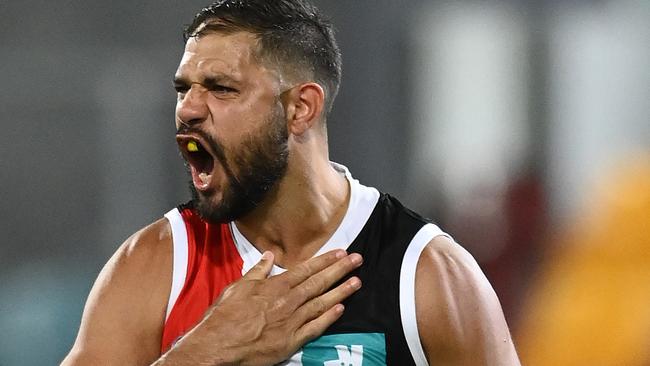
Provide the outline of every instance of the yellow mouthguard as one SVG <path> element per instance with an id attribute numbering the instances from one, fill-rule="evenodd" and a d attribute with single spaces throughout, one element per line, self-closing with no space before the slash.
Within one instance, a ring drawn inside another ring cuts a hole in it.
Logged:
<path id="1" fill-rule="evenodd" d="M 199 150 L 198 146 L 196 142 L 197 141 L 189 141 L 187 144 L 187 148 L 189 152 L 198 152 Z"/>

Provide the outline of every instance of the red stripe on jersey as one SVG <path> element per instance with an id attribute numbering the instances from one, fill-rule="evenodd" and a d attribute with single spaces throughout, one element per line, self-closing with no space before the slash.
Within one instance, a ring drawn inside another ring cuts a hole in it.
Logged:
<path id="1" fill-rule="evenodd" d="M 180 213 L 183 218 L 187 231 L 188 247 L 188 262 L 185 282 L 164 326 L 161 347 L 161 353 L 165 352 L 181 337 L 202 319 L 206 311 L 222 292 L 224 288 L 242 276 L 243 261 L 238 252 L 234 243 L 228 224 L 211 224 L 204 222 L 193 209 L 183 208 Z"/>

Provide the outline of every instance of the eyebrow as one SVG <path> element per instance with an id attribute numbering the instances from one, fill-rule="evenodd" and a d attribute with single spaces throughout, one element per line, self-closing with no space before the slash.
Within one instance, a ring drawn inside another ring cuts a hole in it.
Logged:
<path id="1" fill-rule="evenodd" d="M 217 85 L 224 83 L 233 83 L 238 84 L 239 82 L 235 79 L 227 75 L 223 74 L 217 74 L 203 78 L 201 84 L 208 88 Z M 188 86 L 192 83 L 184 77 L 178 76 L 174 76 L 173 81 L 173 86 Z"/>

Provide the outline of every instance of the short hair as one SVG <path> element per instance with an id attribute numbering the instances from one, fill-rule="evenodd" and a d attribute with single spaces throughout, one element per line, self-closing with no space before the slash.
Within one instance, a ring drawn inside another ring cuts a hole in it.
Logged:
<path id="1" fill-rule="evenodd" d="M 198 13 L 191 24 L 186 28 L 183 34 L 186 43 L 190 38 L 200 36 L 209 32 L 232 33 L 240 31 L 250 32 L 256 36 L 259 42 L 259 54 L 262 58 L 276 62 L 280 72 L 284 74 L 294 75 L 298 72 L 301 77 L 312 78 L 325 90 L 325 114 L 330 112 L 339 88 L 341 77 L 341 54 L 334 36 L 334 30 L 330 21 L 324 17 L 316 7 L 303 0 L 218 0 Z"/>

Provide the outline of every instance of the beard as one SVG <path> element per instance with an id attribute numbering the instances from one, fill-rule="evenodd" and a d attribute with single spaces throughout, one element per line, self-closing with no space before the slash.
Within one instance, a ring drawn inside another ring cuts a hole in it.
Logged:
<path id="1" fill-rule="evenodd" d="M 227 223 L 243 217 L 259 205 L 268 195 L 286 173 L 289 153 L 288 148 L 288 131 L 281 108 L 277 108 L 257 132 L 256 136 L 241 143 L 237 151 L 233 151 L 229 155 L 233 157 L 229 162 L 227 158 L 222 144 L 211 136 L 198 130 L 193 131 L 202 136 L 215 154 L 223 168 L 227 179 L 227 184 L 223 187 L 221 201 L 217 203 L 213 202 L 211 193 L 198 192 L 190 179 L 190 188 L 193 204 L 201 217 L 209 223 Z"/>

